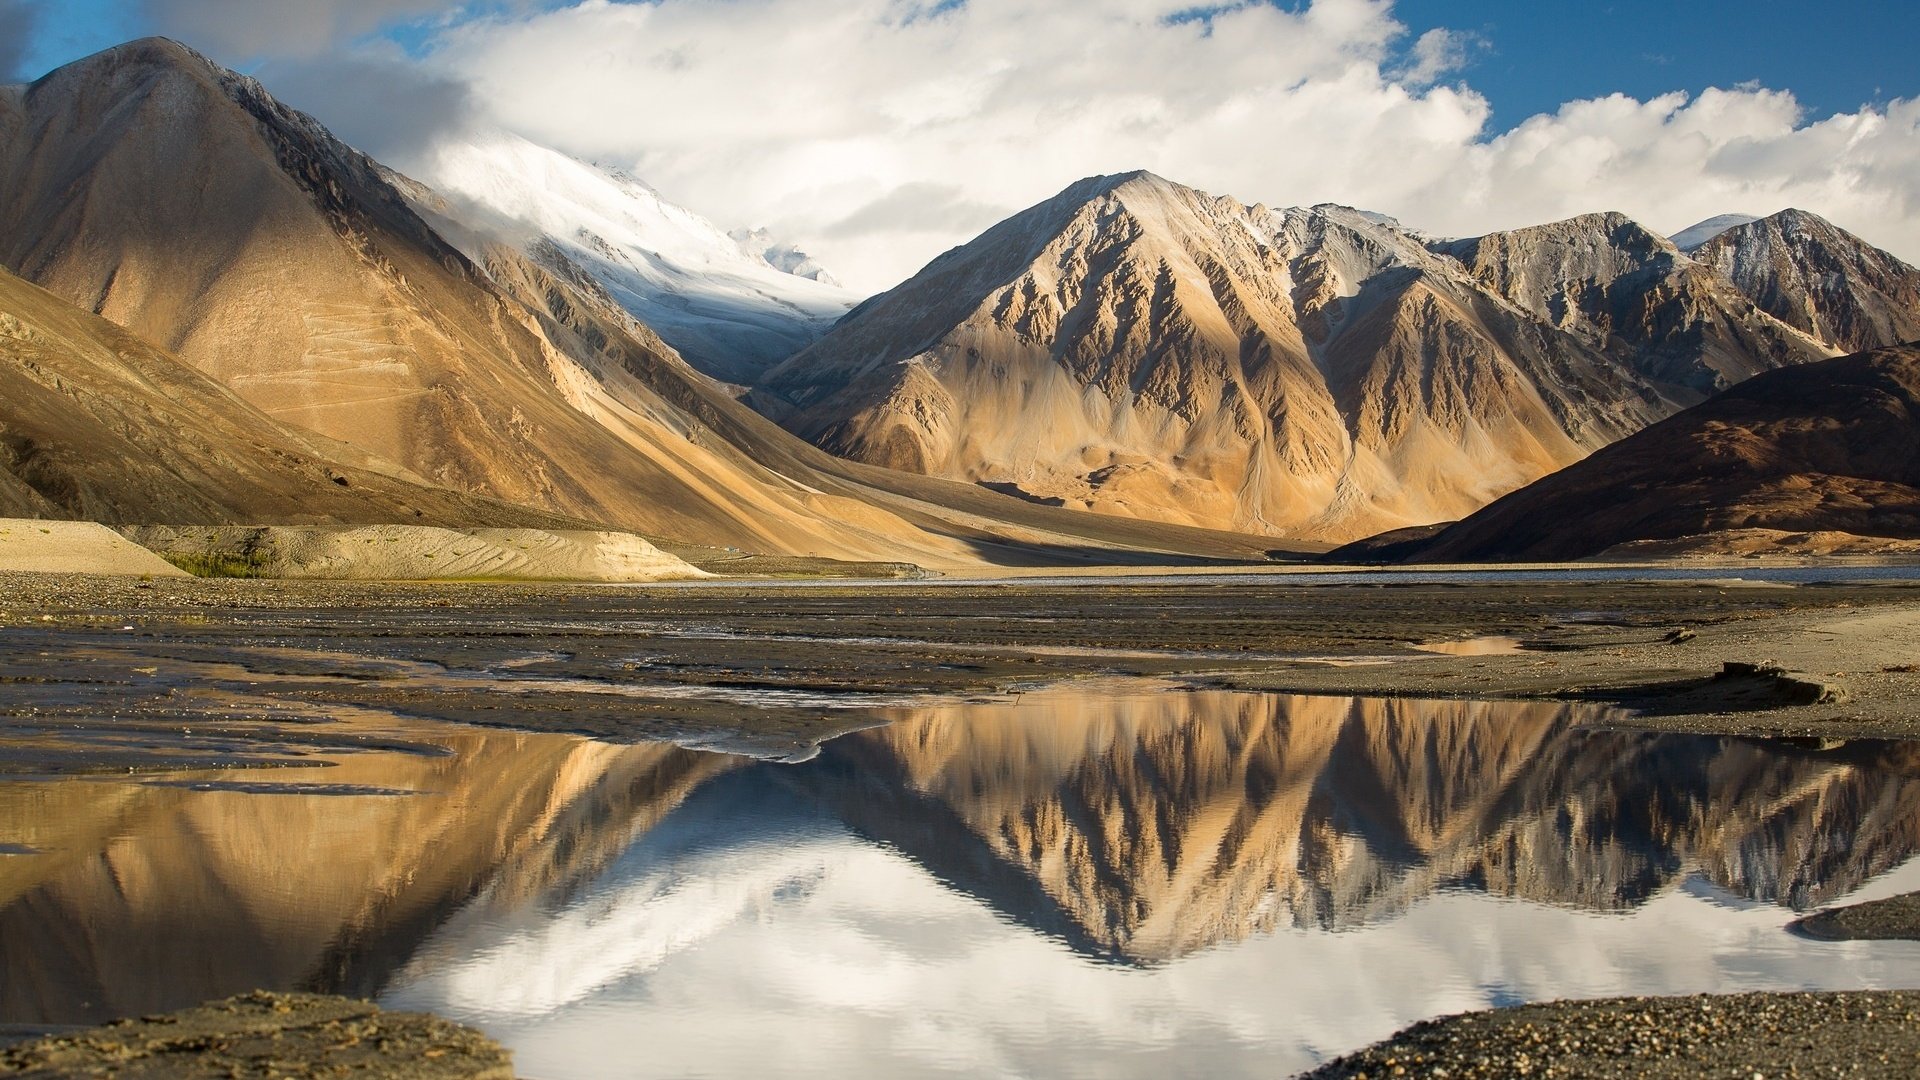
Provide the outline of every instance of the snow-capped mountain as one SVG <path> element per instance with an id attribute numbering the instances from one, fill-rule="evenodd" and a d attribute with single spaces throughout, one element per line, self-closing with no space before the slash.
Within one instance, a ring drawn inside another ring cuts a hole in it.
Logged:
<path id="1" fill-rule="evenodd" d="M 727 382 L 750 383 L 765 369 L 810 344 L 858 301 L 805 253 L 758 230 L 729 233 L 699 215 L 666 200 L 644 182 L 623 172 L 590 164 L 508 133 L 493 133 L 446 141 L 414 169 L 416 177 L 448 199 L 447 212 L 477 232 L 525 241 L 546 239 L 595 277 L 624 309 L 656 332 L 699 370 Z"/>
<path id="2" fill-rule="evenodd" d="M 1726 231 L 1760 220 L 1757 216 L 1739 213 L 1728 213 L 1709 218 L 1672 235 L 1668 240 L 1682 252 L 1690 254 Z"/>

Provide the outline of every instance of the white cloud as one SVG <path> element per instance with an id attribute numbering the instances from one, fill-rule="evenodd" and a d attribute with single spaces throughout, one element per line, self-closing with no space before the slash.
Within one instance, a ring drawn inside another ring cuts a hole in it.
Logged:
<path id="1" fill-rule="evenodd" d="M 1336 201 L 1383 211 L 1435 232 L 1466 234 L 1616 208 L 1669 232 L 1721 211 L 1769 212 L 1791 204 L 1818 212 L 1913 260 L 1920 253 L 1920 104 L 1905 101 L 1809 124 L 1790 95 L 1753 86 L 1643 101 L 1618 96 L 1569 104 L 1501 134 L 1485 131 L 1490 107 L 1470 86 L 1435 83 L 1471 73 L 1474 37 L 1442 29 L 1412 40 L 1386 0 L 1320 0 L 1297 12 L 1258 2 L 1213 5 L 1198 19 L 1191 0 L 1119 0 L 1041 5 L 1025 0 L 659 0 L 645 4 L 587 0 L 558 10 L 465 20 L 436 36 L 427 63 L 439 77 L 468 83 L 478 109 L 497 123 L 582 156 L 628 165 L 667 195 L 728 225 L 763 225 L 799 243 L 855 287 L 884 288 L 984 226 L 1087 175 L 1144 168 L 1214 192 L 1275 205 Z"/>
<path id="2" fill-rule="evenodd" d="M 319 55 L 341 42 L 364 35 L 394 21 L 416 19 L 457 7 L 448 0 L 141 0 L 147 17 L 165 32 L 222 55 Z"/>

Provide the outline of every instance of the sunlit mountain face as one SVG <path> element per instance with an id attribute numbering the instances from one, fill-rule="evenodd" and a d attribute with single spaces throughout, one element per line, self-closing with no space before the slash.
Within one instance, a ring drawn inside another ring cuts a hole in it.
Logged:
<path id="1" fill-rule="evenodd" d="M 725 1065 L 782 1039 L 813 1039 L 796 1073 L 869 1066 L 914 1075 L 957 1061 L 1004 1060 L 1010 1068 L 1111 1064 L 1202 1047 L 1223 1075 L 1313 1061 L 1422 1017 L 1496 1001 L 1610 992 L 1823 985 L 1836 976 L 1829 946 L 1784 932 L 1795 909 L 1896 886 L 1920 841 L 1920 759 L 1896 744 L 1799 751 L 1734 740 L 1606 731 L 1602 713 L 1568 705 L 1289 697 L 1115 684 L 1071 685 L 1017 698 L 897 709 L 890 724 L 832 740 L 809 762 L 779 763 L 660 745 L 615 746 L 576 738 L 423 726 L 410 741 L 336 754 L 333 768 L 0 785 L 0 913 L 0 1021 L 58 1024 L 170 1008 L 260 985 L 372 994 L 479 1023 L 514 1046 L 522 1068 L 541 1076 L 594 1075 L 637 1037 L 657 1050 L 656 1071 Z M 1898 946 L 1849 959 L 1848 985 L 1902 983 L 1920 953 Z"/>

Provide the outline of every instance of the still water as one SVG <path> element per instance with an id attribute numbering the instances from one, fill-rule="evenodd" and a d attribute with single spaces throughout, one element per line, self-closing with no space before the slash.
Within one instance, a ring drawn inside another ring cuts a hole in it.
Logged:
<path id="1" fill-rule="evenodd" d="M 895 711 L 891 723 L 830 741 L 811 761 L 776 763 L 662 745 L 617 746 L 570 737 L 423 726 L 409 751 L 341 752 L 324 777 L 231 772 L 144 783 L 98 779 L 0 782 L 0 1023 L 68 1023 L 169 1008 L 258 986 L 348 991 L 473 1022 L 509 1044 L 524 1075 L 563 1077 L 820 1075 L 1283 1076 L 1427 1016 L 1513 1001 L 1637 992 L 1920 985 L 1920 944 L 1815 943 L 1786 931 L 1796 909 L 1920 889 L 1920 748 L 1866 742 L 1815 752 L 1723 739 L 1610 732 L 1578 724 L 1596 715 L 1563 705 L 1284 697 L 1108 683 Z"/>

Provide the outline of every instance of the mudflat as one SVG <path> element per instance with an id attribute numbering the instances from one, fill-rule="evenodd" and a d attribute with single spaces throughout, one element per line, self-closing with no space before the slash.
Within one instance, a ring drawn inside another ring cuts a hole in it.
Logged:
<path id="1" fill-rule="evenodd" d="M 878 722 L 883 709 L 925 695 L 1005 694 L 1069 679 L 1149 675 L 1189 686 L 1350 695 L 1582 699 L 1627 705 L 1606 722 L 1666 729 L 1824 740 L 1920 737 L 1920 718 L 1910 704 L 1920 689 L 1920 582 L 1769 586 L 1730 581 L 1685 582 L 1364 584 L 1256 583 L 1228 576 L 1185 582 L 845 584 L 671 587 L 165 579 L 0 574 L 0 726 L 9 731 L 0 769 L 112 769 L 205 766 L 207 749 L 179 730 L 219 723 L 218 755 L 248 754 L 246 734 L 369 714 L 579 733 L 625 741 L 667 739 L 778 757 L 804 752 L 820 739 Z M 137 744 L 101 735 L 138 729 L 152 734 Z"/>

